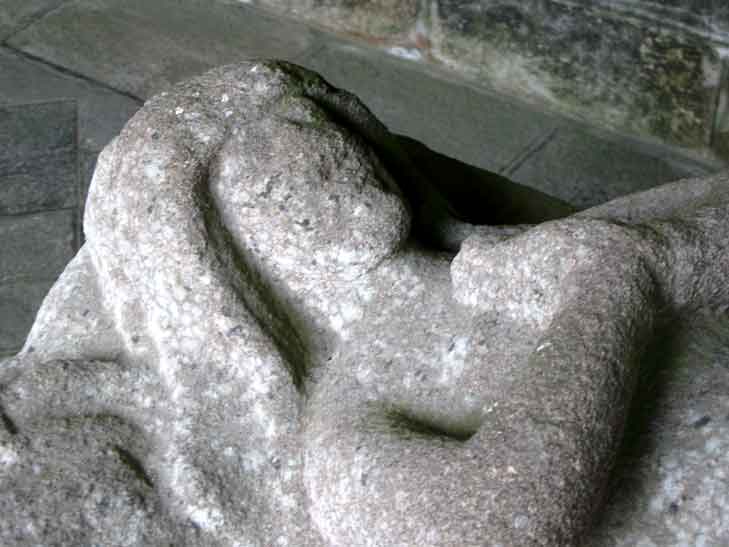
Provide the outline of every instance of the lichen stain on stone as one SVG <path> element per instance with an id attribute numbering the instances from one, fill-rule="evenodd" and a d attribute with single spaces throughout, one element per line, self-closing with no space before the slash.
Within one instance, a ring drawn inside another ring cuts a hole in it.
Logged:
<path id="1" fill-rule="evenodd" d="M 657 134 L 670 136 L 679 143 L 690 145 L 703 142 L 706 134 L 706 127 L 710 122 L 711 113 L 710 109 L 711 89 L 706 88 L 706 70 L 717 63 L 708 50 L 688 37 L 675 34 L 660 33 L 647 36 L 640 47 L 641 69 L 641 83 L 647 97 L 655 97 L 655 103 L 651 105 L 655 116 L 652 122 L 652 131 Z"/>
<path id="2" fill-rule="evenodd" d="M 266 0 L 258 2 L 279 11 L 306 19 L 322 27 L 372 42 L 380 42 L 405 37 L 415 26 L 417 20 L 421 2 L 417 0 L 350 0 L 342 2 L 334 2 L 330 0 L 309 0 L 302 2 L 298 0 Z"/>
<path id="3" fill-rule="evenodd" d="M 600 123 L 612 128 L 661 139 L 671 143 L 700 149 L 707 145 L 711 129 L 716 81 L 710 76 L 718 70 L 715 55 L 709 46 L 687 34 L 650 27 L 644 22 L 610 13 L 588 6 L 565 6 L 555 2 L 543 1 L 525 5 L 509 1 L 483 3 L 439 0 L 437 13 L 435 57 L 442 62 L 493 87 L 518 93 L 523 96 L 544 100 L 560 111 Z"/>

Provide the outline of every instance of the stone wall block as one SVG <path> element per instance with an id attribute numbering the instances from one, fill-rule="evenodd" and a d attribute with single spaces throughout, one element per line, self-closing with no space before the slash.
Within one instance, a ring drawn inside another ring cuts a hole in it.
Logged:
<path id="1" fill-rule="evenodd" d="M 423 2 L 419 0 L 350 0 L 346 1 L 330 0 L 255 0 L 257 5 L 290 15 L 298 18 L 302 18 L 323 27 L 379 44 L 397 42 L 406 40 L 414 33 Z"/>
<path id="2" fill-rule="evenodd" d="M 254 4 L 382 48 L 396 55 L 413 60 L 440 65 L 459 76 L 550 110 L 597 126 L 681 148 L 707 159 L 729 158 L 729 135 L 727 128 L 726 72 L 723 61 L 729 46 L 729 6 L 697 0 L 671 0 L 659 3 L 642 0 L 588 0 L 577 2 L 566 0 L 315 0 L 254 0 Z"/>
<path id="3" fill-rule="evenodd" d="M 708 145 L 712 129 L 721 63 L 712 45 L 694 34 L 635 17 L 617 10 L 609 10 L 598 2 L 583 3 L 579 6 L 557 0 L 489 0 L 473 1 L 439 0 L 433 18 L 433 54 L 437 60 L 488 85 L 535 101 L 544 102 L 556 110 L 609 128 L 658 139 L 687 148 L 700 149 Z"/>

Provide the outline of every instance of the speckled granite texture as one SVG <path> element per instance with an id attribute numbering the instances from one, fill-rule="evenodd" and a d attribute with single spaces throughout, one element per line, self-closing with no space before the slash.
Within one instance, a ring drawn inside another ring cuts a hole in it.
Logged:
<path id="1" fill-rule="evenodd" d="M 729 179 L 725 176 L 685 181 L 631 196 L 555 221 L 560 205 L 542 194 L 526 192 L 519 226 L 474 225 L 459 217 L 438 183 L 357 99 L 295 65 L 266 60 L 219 68 L 150 99 L 100 155 L 85 210 L 86 243 L 47 297 L 22 352 L 0 366 L 0 544 L 33 545 L 432 546 L 715 545 L 727 541 L 728 362 L 726 320 L 729 262 Z M 648 395 L 659 404 L 648 413 L 650 429 L 632 417 Z"/>

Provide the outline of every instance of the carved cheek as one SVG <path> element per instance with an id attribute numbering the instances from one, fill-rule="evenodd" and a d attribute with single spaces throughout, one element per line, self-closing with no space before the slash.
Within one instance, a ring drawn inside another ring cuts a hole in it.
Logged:
<path id="1" fill-rule="evenodd" d="M 321 273 L 350 273 L 358 275 L 395 250 L 409 232 L 409 213 L 400 196 L 387 188 L 386 174 L 364 144 L 351 135 L 329 128 L 300 126 L 289 121 L 266 119 L 259 124 L 242 127 L 222 146 L 217 158 L 211 165 L 210 189 L 225 224 L 240 247 L 259 255 L 262 260 L 282 269 L 296 268 L 297 275 L 317 275 Z"/>

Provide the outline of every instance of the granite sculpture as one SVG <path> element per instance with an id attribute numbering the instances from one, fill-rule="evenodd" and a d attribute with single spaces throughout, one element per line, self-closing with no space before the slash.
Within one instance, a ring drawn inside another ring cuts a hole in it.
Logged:
<path id="1" fill-rule="evenodd" d="M 214 70 L 150 99 L 100 155 L 85 211 L 86 243 L 47 296 L 22 352 L 0 365 L 0 544 L 14 545 L 412 546 L 556 546 L 621 544 L 619 525 L 589 540 L 605 496 L 646 351 L 663 325 L 702 313 L 724 318 L 729 302 L 729 176 L 683 181 L 555 220 L 517 227 L 476 225 L 460 219 L 409 152 L 357 99 L 298 66 L 274 61 L 251 61 Z M 729 522 L 718 529 L 697 512 L 694 533 L 729 535 Z M 716 476 L 708 504 L 728 503 Z M 637 529 L 651 542 L 669 529 Z M 705 463 L 700 453 L 684 470 L 698 473 Z M 708 458 L 729 439 L 726 428 Z M 717 409 L 728 402 L 717 394 Z"/>

